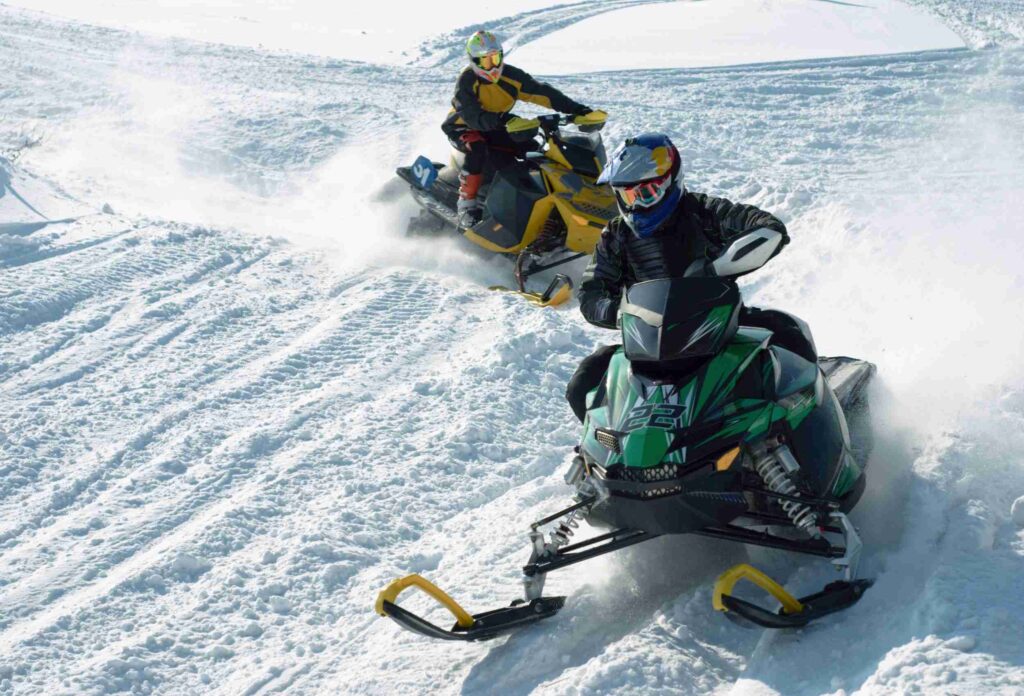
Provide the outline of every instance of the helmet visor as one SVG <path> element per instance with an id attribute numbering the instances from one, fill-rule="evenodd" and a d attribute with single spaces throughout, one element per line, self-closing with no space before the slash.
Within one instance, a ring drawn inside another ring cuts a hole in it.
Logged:
<path id="1" fill-rule="evenodd" d="M 667 194 L 671 186 L 671 171 L 660 177 L 635 184 L 622 186 L 613 186 L 613 190 L 622 205 L 628 210 L 633 210 L 650 208 L 660 202 Z"/>
<path id="2" fill-rule="evenodd" d="M 475 58 L 474 59 L 478 66 L 485 70 L 490 70 L 498 67 L 501 65 L 503 57 L 501 51 L 494 51 L 483 56 Z"/>

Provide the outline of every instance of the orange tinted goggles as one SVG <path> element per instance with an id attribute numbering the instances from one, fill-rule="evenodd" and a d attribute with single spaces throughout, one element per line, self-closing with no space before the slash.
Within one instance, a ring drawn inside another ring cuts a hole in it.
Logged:
<path id="1" fill-rule="evenodd" d="M 502 62 L 502 52 L 493 52 L 479 58 L 478 63 L 482 69 L 489 70 L 500 66 Z"/>
<path id="2" fill-rule="evenodd" d="M 667 174 L 657 179 L 630 186 L 614 187 L 614 189 L 628 209 L 649 207 L 657 203 L 663 198 L 669 187 L 671 175 Z"/>

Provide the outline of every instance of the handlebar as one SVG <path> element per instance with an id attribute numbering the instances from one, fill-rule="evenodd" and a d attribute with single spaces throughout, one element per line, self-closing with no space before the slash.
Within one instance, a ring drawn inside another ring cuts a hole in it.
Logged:
<path id="1" fill-rule="evenodd" d="M 538 130 L 549 136 L 561 125 L 576 125 L 584 132 L 591 132 L 602 129 L 608 115 L 602 111 L 594 111 L 584 115 L 545 114 L 529 119 L 514 117 L 505 125 L 509 134 L 533 137 Z"/>

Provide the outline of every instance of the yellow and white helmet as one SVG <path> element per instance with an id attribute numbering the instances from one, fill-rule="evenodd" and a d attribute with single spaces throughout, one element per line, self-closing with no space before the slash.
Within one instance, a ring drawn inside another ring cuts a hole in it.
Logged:
<path id="1" fill-rule="evenodd" d="M 481 30 L 474 33 L 467 41 L 466 50 L 473 70 L 478 77 L 492 83 L 497 82 L 501 75 L 503 67 L 503 49 L 495 35 L 490 32 Z"/>

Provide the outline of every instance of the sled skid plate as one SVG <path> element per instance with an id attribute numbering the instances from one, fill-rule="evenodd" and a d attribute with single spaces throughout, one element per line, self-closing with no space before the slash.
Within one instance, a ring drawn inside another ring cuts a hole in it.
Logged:
<path id="1" fill-rule="evenodd" d="M 797 599 L 764 573 L 746 564 L 740 564 L 723 573 L 715 584 L 713 595 L 713 606 L 717 610 L 729 613 L 765 628 L 800 628 L 819 618 L 848 608 L 857 602 L 868 588 L 873 584 L 873 580 L 863 579 L 848 581 L 837 581 L 829 584 L 820 592 Z M 782 606 L 776 613 L 749 602 L 730 595 L 736 582 L 745 578 L 763 589 L 777 599 Z"/>
<path id="2" fill-rule="evenodd" d="M 381 615 L 390 618 L 404 628 L 428 637 L 443 640 L 476 641 L 487 640 L 551 616 L 558 612 L 564 604 L 566 597 L 543 597 L 527 602 L 521 600 L 507 607 L 485 612 L 471 616 L 448 595 L 424 578 L 416 574 L 394 581 L 378 595 L 375 609 Z M 399 606 L 395 601 L 399 593 L 410 587 L 416 587 L 435 599 L 455 616 L 456 622 L 451 630 L 446 630 Z"/>
<path id="3" fill-rule="evenodd" d="M 536 306 L 543 307 L 553 307 L 563 304 L 571 298 L 572 281 L 564 274 L 557 274 L 542 294 L 523 290 L 517 290 L 501 286 L 491 286 L 489 290 L 508 292 L 519 295 Z"/>

